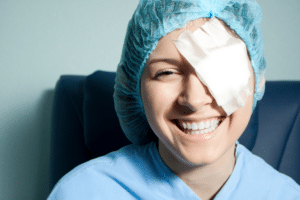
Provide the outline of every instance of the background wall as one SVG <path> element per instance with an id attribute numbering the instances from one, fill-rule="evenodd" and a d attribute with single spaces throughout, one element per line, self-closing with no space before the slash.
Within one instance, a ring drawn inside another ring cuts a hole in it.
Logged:
<path id="1" fill-rule="evenodd" d="M 62 74 L 69 74 L 88 75 L 97 70 L 115 71 L 119 61 L 128 22 L 138 4 L 138 0 L 91 0 L 87 1 L 81 0 L 47 0 L 41 1 L 35 0 L 11 1 L 0 0 L 0 153 L 0 199 L 29 200 L 36 200 L 45 199 L 49 193 L 48 187 L 50 147 L 50 120 L 54 88 L 57 81 Z M 265 45 L 265 55 L 268 66 L 266 80 L 300 80 L 300 42 L 299 38 L 300 24 L 300 2 L 296 0 L 258 0 L 257 2 L 261 5 L 264 15 L 262 26 Z"/>

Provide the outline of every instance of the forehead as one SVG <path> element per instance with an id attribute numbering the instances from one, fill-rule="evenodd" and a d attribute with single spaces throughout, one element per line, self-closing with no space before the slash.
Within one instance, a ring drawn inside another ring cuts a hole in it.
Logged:
<path id="1" fill-rule="evenodd" d="M 177 65 L 187 62 L 185 58 L 180 54 L 172 40 L 176 40 L 186 29 L 192 33 L 202 26 L 208 21 L 211 19 L 207 18 L 200 18 L 189 22 L 186 26 L 181 29 L 177 29 L 169 33 L 165 36 L 161 38 L 160 39 L 156 47 L 149 56 L 148 60 L 147 60 L 145 68 L 148 68 L 149 64 L 151 65 L 151 64 L 161 60 L 169 62 L 174 63 Z M 220 20 L 223 25 L 229 34 L 236 38 L 242 39 L 236 34 L 234 30 L 230 29 L 228 25 L 224 22 Z M 255 77 L 253 68 L 252 67 L 250 59 L 249 52 L 248 53 L 248 63 L 252 78 L 254 78 Z"/>
<path id="2" fill-rule="evenodd" d="M 208 21 L 211 20 L 208 18 L 200 18 L 189 22 L 186 26 L 180 29 L 177 29 L 169 33 L 165 36 L 161 38 L 160 39 L 155 49 L 150 55 L 148 59 L 147 64 L 150 60 L 155 59 L 163 59 L 167 58 L 176 60 L 178 62 L 182 62 L 184 58 L 181 55 L 172 41 L 178 39 L 179 36 L 186 30 L 190 31 L 192 33 L 202 26 Z M 239 38 L 239 36 L 232 30 L 221 20 L 221 22 L 227 31 L 233 36 Z"/>
<path id="3" fill-rule="evenodd" d="M 175 59 L 180 62 L 181 58 L 181 56 L 176 47 L 172 41 L 178 39 L 178 38 L 185 30 L 189 30 L 191 32 L 195 31 L 196 29 L 205 24 L 206 20 L 202 18 L 190 22 L 183 28 L 181 29 L 177 29 L 169 33 L 165 36 L 159 39 L 158 43 L 155 49 L 150 55 L 148 61 L 152 59 L 159 59 L 170 58 Z"/>

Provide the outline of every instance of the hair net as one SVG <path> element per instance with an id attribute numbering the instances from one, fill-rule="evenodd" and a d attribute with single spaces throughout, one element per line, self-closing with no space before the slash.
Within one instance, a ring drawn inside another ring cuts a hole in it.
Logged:
<path id="1" fill-rule="evenodd" d="M 263 52 L 263 39 L 260 25 L 262 18 L 262 12 L 260 7 L 255 0 L 140 0 L 138 6 L 129 22 L 121 57 L 117 70 L 115 82 L 114 101 L 116 111 L 122 128 L 127 138 L 132 142 L 136 144 L 143 144 L 151 141 L 154 137 L 146 117 L 140 93 L 140 81 L 147 59 L 156 46 L 160 38 L 176 29 L 182 28 L 191 21 L 200 18 L 209 18 L 216 17 L 222 20 L 239 35 L 246 45 L 251 59 L 251 63 L 255 74 L 255 89 L 252 113 L 256 105 L 257 101 L 262 99 L 265 90 L 264 79 L 266 64 Z"/>

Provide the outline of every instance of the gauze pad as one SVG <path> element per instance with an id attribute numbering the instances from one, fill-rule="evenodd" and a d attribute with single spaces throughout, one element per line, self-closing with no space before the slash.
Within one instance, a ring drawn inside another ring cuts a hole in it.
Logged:
<path id="1" fill-rule="evenodd" d="M 192 33 L 187 30 L 180 35 L 178 39 L 173 41 L 178 50 L 194 68 L 199 78 L 204 85 L 206 85 L 211 94 L 215 99 L 218 105 L 222 107 L 228 116 L 240 107 L 244 106 L 248 96 L 252 94 L 253 87 L 251 83 L 251 76 L 248 65 L 248 58 L 246 46 L 243 41 L 230 35 L 226 30 L 222 23 L 217 18 L 213 17 L 201 27 Z"/>

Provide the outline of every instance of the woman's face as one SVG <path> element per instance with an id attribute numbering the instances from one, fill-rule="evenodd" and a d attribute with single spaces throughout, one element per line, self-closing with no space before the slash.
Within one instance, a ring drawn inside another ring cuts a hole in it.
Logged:
<path id="1" fill-rule="evenodd" d="M 144 71 L 141 78 L 141 94 L 144 107 L 149 124 L 153 131 L 159 139 L 159 152 L 177 159 L 186 164 L 193 166 L 207 165 L 216 161 L 230 152 L 234 151 L 235 143 L 242 134 L 246 128 L 251 116 L 253 97 L 253 92 L 247 100 L 245 105 L 237 110 L 228 117 L 222 107 L 218 106 L 215 100 L 205 85 L 199 79 L 194 69 L 178 51 L 172 41 L 178 38 L 184 30 L 180 29 L 172 32 L 160 39 L 156 48 L 152 53 L 147 61 Z M 211 119 L 213 118 L 222 120 L 220 124 L 207 138 L 198 137 L 201 135 L 188 134 L 183 127 L 186 124 L 198 123 L 205 119 Z M 189 23 L 186 29 L 192 32 L 206 23 L 207 19 L 198 19 Z M 251 73 L 251 79 L 254 89 L 254 73 L 249 59 L 249 69 Z"/>

